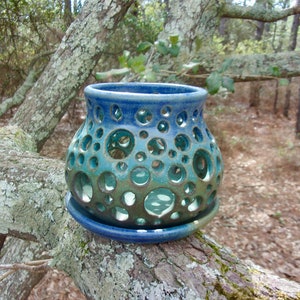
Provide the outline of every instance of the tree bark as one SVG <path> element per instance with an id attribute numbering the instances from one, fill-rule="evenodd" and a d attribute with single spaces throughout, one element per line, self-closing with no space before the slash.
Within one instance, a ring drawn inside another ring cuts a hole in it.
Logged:
<path id="1" fill-rule="evenodd" d="M 266 22 L 273 22 L 281 20 L 289 16 L 295 15 L 300 13 L 300 6 L 295 6 L 290 8 L 279 10 L 271 10 L 262 6 L 250 6 L 246 8 L 243 6 L 229 4 L 225 4 L 222 9 L 221 14 L 222 17 L 231 18 L 242 19 L 246 19 L 259 21 Z"/>
<path id="2" fill-rule="evenodd" d="M 39 150 L 54 129 L 61 118 L 70 102 L 75 96 L 80 87 L 87 78 L 98 61 L 115 29 L 118 23 L 126 13 L 128 9 L 134 0 L 123 1 L 119 0 L 109 1 L 98 0 L 94 1 L 85 1 L 82 12 L 69 28 L 59 47 L 46 68 L 26 98 L 23 104 L 19 109 L 12 120 L 11 124 L 19 125 L 34 138 Z"/>
<path id="3" fill-rule="evenodd" d="M 63 270 L 71 276 L 88 299 L 166 299 L 170 298 L 177 299 L 266 299 L 298 299 L 300 288 L 300 284 L 280 278 L 269 271 L 264 270 L 250 262 L 242 262 L 231 252 L 200 232 L 181 240 L 167 243 L 150 245 L 126 244 L 101 238 L 85 230 L 73 220 L 65 210 L 64 199 L 66 188 L 64 177 L 64 162 L 42 157 L 31 151 L 34 140 L 18 127 L 6 127 L 1 129 L 0 134 L 3 145 L 0 150 L 0 184 L 2 192 L 0 196 L 0 233 L 31 241 L 39 245 L 39 251 L 43 249 L 52 257 L 51 266 Z M 3 300 L 10 299 L 10 290 L 3 295 Z M 41 254 L 34 257 L 36 259 L 43 258 Z M 24 292 L 12 286 L 15 291 Z M 22 298 L 14 294 L 16 299 Z"/>

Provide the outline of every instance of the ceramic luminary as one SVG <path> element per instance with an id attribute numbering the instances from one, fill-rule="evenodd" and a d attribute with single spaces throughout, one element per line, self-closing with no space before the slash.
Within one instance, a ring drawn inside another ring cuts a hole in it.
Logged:
<path id="1" fill-rule="evenodd" d="M 154 243 L 172 240 L 184 237 L 207 224 L 217 212 L 219 204 L 217 196 L 217 191 L 221 181 L 223 172 L 223 164 L 221 154 L 214 138 L 203 120 L 203 108 L 207 93 L 204 89 L 185 85 L 146 83 L 106 83 L 87 86 L 85 92 L 87 107 L 87 118 L 75 135 L 68 149 L 66 164 L 66 179 L 69 189 L 66 199 L 67 208 L 76 221 L 91 231 L 109 238 L 130 242 Z"/>

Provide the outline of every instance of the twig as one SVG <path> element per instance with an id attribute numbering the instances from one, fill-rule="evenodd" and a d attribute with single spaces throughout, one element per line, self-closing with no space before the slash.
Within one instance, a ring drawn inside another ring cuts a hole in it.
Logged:
<path id="1" fill-rule="evenodd" d="M 50 268 L 49 263 L 52 259 L 45 259 L 43 260 L 39 260 L 31 261 L 24 263 L 5 264 L 1 264 L 0 266 L 0 270 L 10 270 L 0 276 L 0 281 L 2 280 L 11 274 L 19 270 L 25 270 L 31 272 L 42 272 L 46 271 Z"/>

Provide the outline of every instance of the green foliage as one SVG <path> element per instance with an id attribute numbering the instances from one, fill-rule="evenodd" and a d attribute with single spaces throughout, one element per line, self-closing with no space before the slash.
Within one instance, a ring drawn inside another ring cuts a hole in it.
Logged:
<path id="1" fill-rule="evenodd" d="M 221 87 L 226 88 L 229 92 L 233 92 L 235 91 L 234 86 L 234 81 L 233 79 L 229 77 L 224 75 L 224 74 L 228 68 L 229 68 L 232 63 L 232 59 L 225 59 L 220 69 L 211 73 L 206 80 L 206 85 L 209 93 L 213 95 L 217 93 Z"/>

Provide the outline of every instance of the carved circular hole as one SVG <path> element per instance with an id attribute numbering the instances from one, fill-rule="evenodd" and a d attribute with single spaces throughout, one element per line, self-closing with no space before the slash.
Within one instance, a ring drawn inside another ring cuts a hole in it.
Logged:
<path id="1" fill-rule="evenodd" d="M 152 113 L 147 109 L 139 109 L 136 115 L 136 118 L 141 124 L 146 125 L 150 123 L 152 119 Z"/>
<path id="2" fill-rule="evenodd" d="M 114 207 L 112 210 L 112 214 L 115 219 L 122 222 L 127 220 L 129 218 L 129 214 L 128 212 L 125 208 L 119 207 Z"/>
<path id="3" fill-rule="evenodd" d="M 203 140 L 203 136 L 202 132 L 198 127 L 194 127 L 193 130 L 193 136 L 198 142 L 202 142 Z"/>
<path id="4" fill-rule="evenodd" d="M 111 195 L 110 194 L 106 194 L 104 198 L 104 200 L 108 206 L 109 205 L 113 202 L 113 199 Z"/>
<path id="5" fill-rule="evenodd" d="M 208 128 L 206 128 L 206 133 L 209 139 L 213 141 L 214 139 Z"/>
<path id="6" fill-rule="evenodd" d="M 87 151 L 90 146 L 91 146 L 92 142 L 92 137 L 90 135 L 86 135 L 85 138 L 84 136 L 81 142 L 81 148 L 83 151 Z"/>
<path id="7" fill-rule="evenodd" d="M 178 134 L 175 138 L 175 146 L 176 146 L 178 150 L 183 151 L 187 151 L 189 149 L 190 145 L 190 139 L 184 134 Z"/>
<path id="8" fill-rule="evenodd" d="M 87 203 L 91 202 L 93 194 L 93 189 L 92 184 L 90 179 L 86 174 L 82 172 L 78 172 L 75 176 L 74 181 L 74 186 L 75 192 L 78 198 L 82 201 L 86 203 Z"/>
<path id="9" fill-rule="evenodd" d="M 104 212 L 106 209 L 106 207 L 101 203 L 97 203 L 96 208 L 97 206 L 97 208 L 100 212 Z"/>
<path id="10" fill-rule="evenodd" d="M 174 183 L 181 183 L 186 177 L 186 171 L 184 167 L 179 165 L 174 165 L 170 167 L 168 173 L 169 180 Z"/>
<path id="11" fill-rule="evenodd" d="M 77 160 L 79 165 L 82 165 L 84 162 L 84 156 L 81 152 L 78 156 Z"/>
<path id="12" fill-rule="evenodd" d="M 100 139 L 103 135 L 103 129 L 102 128 L 98 128 L 96 131 L 96 135 L 95 133 L 96 137 L 96 138 Z"/>
<path id="13" fill-rule="evenodd" d="M 216 191 L 213 191 L 210 195 L 207 201 L 207 205 L 210 205 L 215 199 L 216 195 Z"/>
<path id="14" fill-rule="evenodd" d="M 123 115 L 121 108 L 118 105 L 114 104 L 111 107 L 111 114 L 112 118 L 116 121 L 120 121 L 122 119 Z"/>
<path id="15" fill-rule="evenodd" d="M 165 188 L 159 188 L 152 191 L 147 195 L 145 199 L 144 204 L 145 209 L 149 215 L 151 215 L 155 216 L 159 218 L 165 215 L 170 212 L 171 212 L 174 207 L 176 195 L 170 190 Z"/>
<path id="16" fill-rule="evenodd" d="M 98 159 L 98 158 L 94 156 L 89 159 L 89 164 L 90 168 L 94 169 L 98 167 L 99 164 Z"/>
<path id="17" fill-rule="evenodd" d="M 125 162 L 118 162 L 116 166 L 117 170 L 119 170 L 121 172 L 125 172 L 127 170 L 128 166 Z"/>
<path id="18" fill-rule="evenodd" d="M 187 198 L 182 199 L 181 204 L 181 206 L 185 207 L 190 204 L 191 201 L 190 198 L 186 197 Z"/>
<path id="19" fill-rule="evenodd" d="M 157 128 L 161 133 L 165 133 L 169 131 L 169 126 L 168 122 L 164 121 L 160 121 L 157 126 Z"/>
<path id="20" fill-rule="evenodd" d="M 192 212 L 197 211 L 200 207 L 202 203 L 202 197 L 200 196 L 196 196 L 192 201 L 190 205 L 189 203 L 188 210 L 188 211 Z"/>
<path id="21" fill-rule="evenodd" d="M 134 147 L 134 138 L 132 133 L 128 131 L 123 129 L 119 129 L 110 134 L 110 135 L 107 142 L 107 150 L 110 156 L 115 159 L 122 159 L 128 156 L 132 151 Z"/>
<path id="22" fill-rule="evenodd" d="M 137 218 L 135 222 L 138 226 L 142 226 L 146 224 L 146 220 L 143 218 Z"/>
<path id="23" fill-rule="evenodd" d="M 169 117 L 171 113 L 172 110 L 170 106 L 164 106 L 161 110 L 161 112 L 162 116 L 167 117 Z"/>
<path id="24" fill-rule="evenodd" d="M 93 145 L 94 151 L 99 151 L 100 149 L 100 143 L 94 143 L 94 147 Z"/>
<path id="25" fill-rule="evenodd" d="M 138 152 L 135 156 L 136 160 L 140 162 L 144 161 L 146 158 L 147 158 L 145 153 L 141 151 L 142 152 Z"/>
<path id="26" fill-rule="evenodd" d="M 130 191 L 126 191 L 128 192 L 123 193 L 122 197 L 122 201 L 125 205 L 130 206 L 134 205 L 134 204 L 136 200 L 136 195 L 132 192 Z"/>
<path id="27" fill-rule="evenodd" d="M 73 152 L 71 152 L 68 157 L 67 162 L 69 168 L 72 168 L 74 166 L 75 162 L 75 156 Z"/>
<path id="28" fill-rule="evenodd" d="M 193 182 L 189 182 L 185 184 L 184 187 L 184 192 L 189 195 L 192 195 L 195 191 L 196 186 L 195 185 Z"/>
<path id="29" fill-rule="evenodd" d="M 179 219 L 180 217 L 180 213 L 179 212 L 175 212 L 171 214 L 170 219 L 175 220 Z"/>
<path id="30" fill-rule="evenodd" d="M 196 122 L 199 114 L 199 112 L 197 108 L 196 110 L 194 110 L 192 117 L 192 119 L 195 123 Z"/>
<path id="31" fill-rule="evenodd" d="M 188 155 L 184 155 L 182 158 L 182 163 L 186 164 L 189 163 L 190 158 L 189 157 Z"/>
<path id="32" fill-rule="evenodd" d="M 166 149 L 166 144 L 164 140 L 165 139 L 159 138 L 153 138 L 148 142 L 147 147 L 150 153 L 154 155 L 160 155 L 164 153 Z"/>
<path id="33" fill-rule="evenodd" d="M 94 111 L 94 118 L 98 123 L 102 123 L 104 116 L 103 109 L 99 106 L 95 106 Z"/>
<path id="34" fill-rule="evenodd" d="M 193 166 L 194 170 L 198 177 L 202 179 L 203 180 L 209 180 L 212 174 L 212 170 L 213 170 L 211 158 L 209 153 L 204 150 L 200 149 L 196 151 L 196 152 L 193 159 Z"/>
<path id="35" fill-rule="evenodd" d="M 114 174 L 110 172 L 105 172 L 101 174 L 98 180 L 98 183 L 100 190 L 107 193 L 112 191 L 116 188 L 117 184 L 117 182 Z"/>
<path id="36" fill-rule="evenodd" d="M 178 114 L 176 118 L 176 122 L 179 127 L 185 127 L 186 125 L 188 116 L 186 111 L 182 111 L 182 112 Z"/>
<path id="37" fill-rule="evenodd" d="M 146 168 L 142 167 L 136 167 L 136 168 L 132 170 L 131 174 L 130 174 L 132 182 L 136 185 L 141 186 L 145 185 L 149 182 L 150 178 L 150 173 Z"/>
<path id="38" fill-rule="evenodd" d="M 145 139 L 148 137 L 148 132 L 144 130 L 142 130 L 141 132 L 140 130 L 139 136 L 140 138 Z"/>
<path id="39" fill-rule="evenodd" d="M 162 171 L 164 167 L 164 163 L 162 161 L 158 160 L 155 160 L 152 162 L 152 166 L 153 170 L 158 172 Z"/>
<path id="40" fill-rule="evenodd" d="M 170 150 L 168 153 L 169 157 L 171 158 L 175 158 L 177 154 L 177 152 L 173 150 Z"/>

